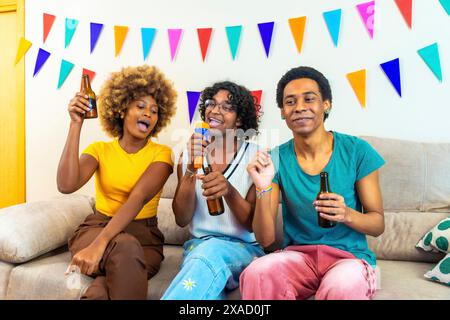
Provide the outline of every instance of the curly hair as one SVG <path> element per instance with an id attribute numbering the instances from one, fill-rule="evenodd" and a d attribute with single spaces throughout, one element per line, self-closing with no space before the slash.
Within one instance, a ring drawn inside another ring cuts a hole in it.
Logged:
<path id="1" fill-rule="evenodd" d="M 149 95 L 154 98 L 158 106 L 158 120 L 150 136 L 154 137 L 165 127 L 170 123 L 171 117 L 175 114 L 176 108 L 175 101 L 176 103 L 177 94 L 172 84 L 158 68 L 154 66 L 143 65 L 135 67 L 124 67 L 118 72 L 113 72 L 108 80 L 106 80 L 101 89 L 99 94 L 98 101 L 99 115 L 101 124 L 104 130 L 109 136 L 114 137 L 121 138 L 123 135 L 124 116 L 128 106 L 133 100 Z"/>
<path id="2" fill-rule="evenodd" d="M 229 92 L 229 97 L 228 95 L 229 102 L 233 107 L 237 114 L 237 119 L 240 119 L 241 125 L 237 128 L 243 130 L 244 132 L 252 128 L 257 134 L 258 132 L 260 110 L 261 106 L 257 103 L 257 99 L 251 93 L 248 89 L 235 83 L 228 81 L 222 81 L 214 84 L 210 87 L 205 88 L 202 92 L 199 105 L 199 110 L 202 120 L 205 120 L 205 111 L 206 107 L 205 104 L 206 100 L 211 99 L 221 90 L 225 90 Z"/>
<path id="3" fill-rule="evenodd" d="M 280 109 L 283 108 L 283 100 L 284 90 L 288 83 L 296 79 L 305 78 L 313 80 L 318 84 L 319 90 L 321 94 L 323 101 L 329 100 L 330 104 L 332 103 L 332 93 L 330 85 L 328 80 L 322 73 L 315 69 L 310 67 L 304 66 L 294 68 L 290 69 L 279 81 L 277 87 L 276 96 L 277 104 Z M 326 120 L 329 114 L 325 113 L 324 120 Z"/>

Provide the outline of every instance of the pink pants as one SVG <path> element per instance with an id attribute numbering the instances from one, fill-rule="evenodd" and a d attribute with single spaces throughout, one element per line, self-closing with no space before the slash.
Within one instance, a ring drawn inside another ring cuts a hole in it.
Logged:
<path id="1" fill-rule="evenodd" d="M 240 277 L 240 287 L 242 299 L 246 300 L 255 299 L 253 300 L 307 299 L 315 294 L 315 300 L 322 300 L 326 299 L 333 300 L 367 300 L 374 297 L 376 286 L 376 275 L 374 269 L 364 260 L 355 258 L 351 253 L 324 245 L 306 245 L 304 246 L 290 246 L 281 251 L 269 254 L 253 261 L 243 272 Z"/>

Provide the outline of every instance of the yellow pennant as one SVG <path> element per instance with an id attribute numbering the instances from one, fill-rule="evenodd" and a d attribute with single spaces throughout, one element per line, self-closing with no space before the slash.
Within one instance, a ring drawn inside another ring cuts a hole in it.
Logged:
<path id="1" fill-rule="evenodd" d="M 350 73 L 347 74 L 347 78 L 351 85 L 355 93 L 360 104 L 364 109 L 366 105 L 366 71 L 367 70 L 364 69 Z"/>
<path id="2" fill-rule="evenodd" d="M 306 23 L 306 16 L 303 17 L 293 18 L 292 18 L 288 20 L 290 26 L 291 32 L 295 41 L 298 52 L 299 53 L 301 53 Z"/>
<path id="3" fill-rule="evenodd" d="M 32 43 L 24 38 L 25 37 L 21 37 L 20 40 L 16 56 L 15 63 L 14 62 L 15 66 L 22 58 L 32 45 Z"/>
<path id="4" fill-rule="evenodd" d="M 126 37 L 129 29 L 127 26 L 114 26 L 115 46 L 115 57 L 117 57 L 121 51 Z"/>

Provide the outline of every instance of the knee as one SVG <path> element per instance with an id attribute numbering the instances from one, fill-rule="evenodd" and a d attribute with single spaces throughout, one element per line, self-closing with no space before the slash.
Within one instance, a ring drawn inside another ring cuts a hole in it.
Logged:
<path id="1" fill-rule="evenodd" d="M 119 253 L 122 255 L 143 257 L 143 250 L 141 245 L 139 241 L 133 236 L 129 234 L 125 233 L 121 233 L 116 236 L 112 241 L 113 248 L 111 252 Z"/>
<path id="2" fill-rule="evenodd" d="M 264 256 L 265 257 L 257 258 L 254 260 L 245 268 L 240 277 L 241 281 L 250 280 L 250 281 L 258 279 L 264 279 L 264 281 L 271 279 L 277 264 L 272 257 Z"/>

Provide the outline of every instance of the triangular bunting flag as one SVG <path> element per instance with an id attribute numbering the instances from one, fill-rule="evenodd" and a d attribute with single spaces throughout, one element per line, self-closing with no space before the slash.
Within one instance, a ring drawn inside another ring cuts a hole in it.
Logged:
<path id="1" fill-rule="evenodd" d="M 156 28 L 141 28 L 141 35 L 142 41 L 143 53 L 144 61 L 146 60 L 148 56 L 151 49 L 156 32 Z"/>
<path id="2" fill-rule="evenodd" d="M 350 83 L 360 104 L 363 108 L 366 106 L 366 71 L 367 70 L 364 69 L 350 73 L 347 74 L 347 78 Z"/>
<path id="3" fill-rule="evenodd" d="M 410 29 L 412 28 L 412 0 L 395 0 L 396 3 L 405 21 Z"/>
<path id="4" fill-rule="evenodd" d="M 386 75 L 389 79 L 392 85 L 393 85 L 400 97 L 402 96 L 401 87 L 400 69 L 399 58 L 397 58 L 392 60 L 381 64 L 380 65 Z"/>
<path id="5" fill-rule="evenodd" d="M 357 8 L 365 26 L 369 34 L 371 39 L 373 39 L 374 33 L 374 29 L 375 7 L 375 1 L 372 1 L 368 2 L 357 5 Z"/>
<path id="6" fill-rule="evenodd" d="M 52 27 L 56 17 L 55 16 L 50 14 L 44 13 L 43 16 L 43 40 L 44 44 Z"/>
<path id="7" fill-rule="evenodd" d="M 19 44 L 16 55 L 15 62 L 14 64 L 16 65 L 22 58 L 32 45 L 32 43 L 24 38 L 25 37 L 21 37 L 19 41 Z"/>
<path id="8" fill-rule="evenodd" d="M 169 41 L 171 56 L 171 61 L 173 61 L 176 55 L 180 41 L 183 29 L 168 29 L 168 33 Z"/>
<path id="9" fill-rule="evenodd" d="M 237 52 L 238 47 L 239 45 L 242 28 L 242 26 L 238 25 L 240 26 L 227 26 L 226 29 L 227 36 L 230 49 L 233 61 L 234 60 L 235 60 Z"/>
<path id="10" fill-rule="evenodd" d="M 441 68 L 439 51 L 437 42 L 433 44 L 418 50 L 419 54 L 425 62 L 430 69 L 438 79 L 441 83 L 442 81 L 442 72 Z"/>
<path id="11" fill-rule="evenodd" d="M 189 120 L 191 124 L 192 122 L 192 120 L 197 107 L 198 102 L 200 97 L 201 92 L 191 91 L 187 91 L 188 104 L 189 114 Z"/>
<path id="12" fill-rule="evenodd" d="M 114 26 L 115 46 L 115 57 L 117 57 L 120 53 L 122 49 L 125 39 L 128 33 L 129 28 L 126 26 Z"/>
<path id="13" fill-rule="evenodd" d="M 450 0 L 439 0 L 443 8 L 444 8 L 448 15 L 450 15 Z"/>
<path id="14" fill-rule="evenodd" d="M 66 18 L 65 23 L 65 48 L 67 48 L 71 42 L 74 34 L 78 25 L 79 21 L 75 19 L 72 19 Z"/>
<path id="15" fill-rule="evenodd" d="M 328 11 L 323 13 L 323 16 L 327 25 L 330 34 L 334 43 L 335 47 L 337 47 L 339 38 L 341 22 L 342 11 L 341 9 L 337 9 L 337 10 Z"/>
<path id="16" fill-rule="evenodd" d="M 200 47 L 202 56 L 202 60 L 205 61 L 206 55 L 208 50 L 212 32 L 212 28 L 198 28 L 197 31 Z"/>
<path id="17" fill-rule="evenodd" d="M 274 27 L 274 22 L 268 22 L 266 23 L 259 23 L 258 26 L 260 34 L 265 49 L 266 55 L 267 58 L 269 55 L 272 38 L 273 31 Z"/>
<path id="18" fill-rule="evenodd" d="M 256 102 L 259 106 L 261 103 L 262 90 L 253 90 L 255 91 L 251 91 L 252 96 L 256 98 Z"/>
<path id="19" fill-rule="evenodd" d="M 99 23 L 90 23 L 90 53 L 92 53 L 98 41 L 100 35 L 103 29 L 104 25 Z"/>
<path id="20" fill-rule="evenodd" d="M 57 88 L 60 89 L 62 85 L 65 81 L 68 76 L 72 70 L 74 66 L 74 64 L 63 59 L 62 58 L 60 69 L 59 79 Z"/>
<path id="21" fill-rule="evenodd" d="M 40 47 L 38 54 L 35 64 L 35 66 L 34 70 L 33 77 L 40 71 L 42 67 L 48 59 L 51 54 L 45 50 L 41 48 Z"/>
<path id="22" fill-rule="evenodd" d="M 88 75 L 90 82 L 92 83 L 95 77 L 96 73 L 93 71 L 83 68 L 82 73 L 83 76 L 84 74 Z M 81 92 L 81 90 L 83 79 L 81 79 L 80 90 Z"/>
<path id="23" fill-rule="evenodd" d="M 288 20 L 292 35 L 294 39 L 297 49 L 298 53 L 301 53 L 304 35 L 307 17 L 303 15 L 303 17 L 292 18 Z"/>

